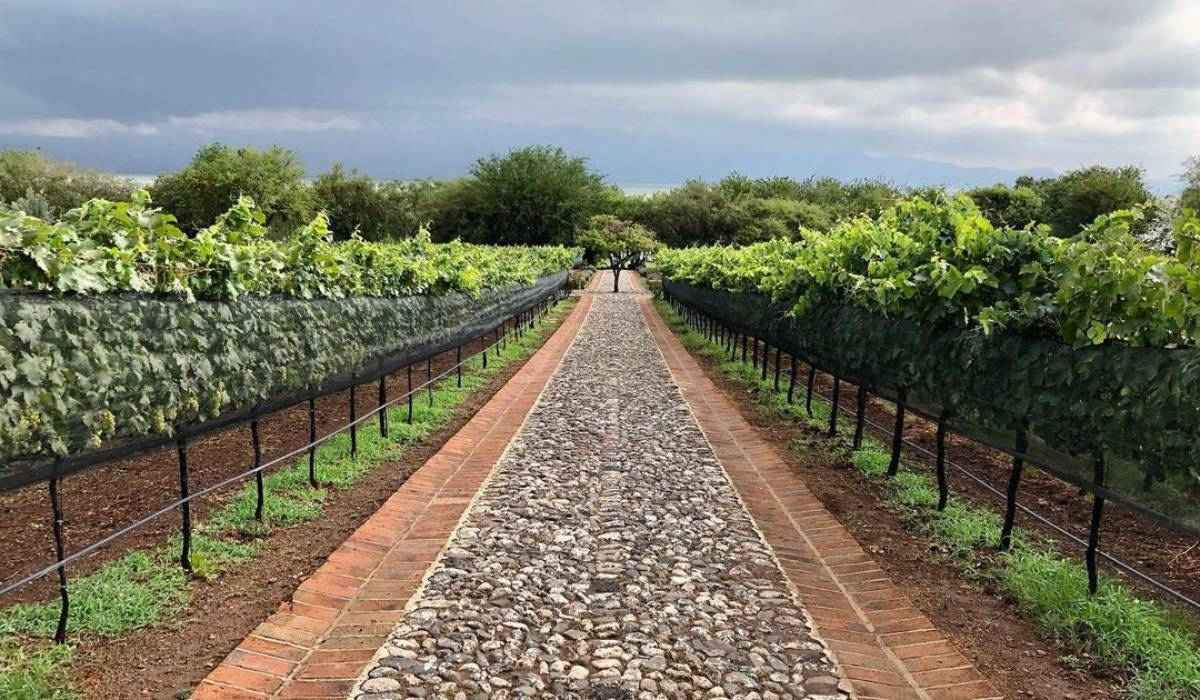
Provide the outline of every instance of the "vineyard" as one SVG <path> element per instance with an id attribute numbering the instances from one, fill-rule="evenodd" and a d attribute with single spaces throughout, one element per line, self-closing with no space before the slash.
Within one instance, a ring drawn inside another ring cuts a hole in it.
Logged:
<path id="1" fill-rule="evenodd" d="M 1148 250 L 1130 234 L 1141 213 L 1132 210 L 1102 216 L 1072 239 L 1057 238 L 1038 228 L 994 228 L 966 198 L 904 200 L 875 218 L 846 220 L 825 235 L 803 231 L 797 241 L 775 241 L 738 248 L 719 246 L 665 251 L 656 258 L 666 296 L 683 315 L 698 350 L 745 363 L 748 340 L 755 368 L 749 379 L 736 367 L 728 371 L 771 395 L 767 350 L 775 348 L 774 393 L 780 392 L 780 351 L 792 358 L 784 414 L 790 412 L 799 361 L 809 368 L 805 403 L 811 417 L 814 374 L 827 372 L 828 433 L 836 436 L 839 411 L 854 417 L 853 446 L 866 473 L 889 477 L 902 504 L 935 508 L 934 531 L 961 515 L 949 501 L 945 437 L 952 432 L 1011 457 L 1003 524 L 997 522 L 992 546 L 1011 551 L 1022 476 L 1027 463 L 1093 494 L 1085 590 L 1105 600 L 1075 599 L 1065 563 L 1024 541 L 999 575 L 1010 578 L 1015 598 L 1041 618 L 1056 636 L 1081 638 L 1083 647 L 1142 666 L 1135 692 L 1138 697 L 1191 697 L 1197 690 L 1197 654 L 1189 632 L 1177 637 L 1158 612 L 1140 636 L 1172 641 L 1161 644 L 1117 642 L 1109 636 L 1121 628 L 1133 635 L 1136 602 L 1113 604 L 1127 592 L 1101 584 L 1096 561 L 1106 501 L 1184 533 L 1200 533 L 1200 481 L 1192 449 L 1200 435 L 1200 352 L 1197 348 L 1200 281 L 1191 253 L 1198 222 L 1190 213 L 1177 222 L 1175 255 Z M 936 485 L 901 467 L 906 412 L 936 424 Z M 887 428 L 866 419 L 873 429 L 884 430 L 892 445 L 864 448 L 864 420 L 872 394 L 888 403 Z M 850 409 L 841 408 L 845 384 L 858 387 Z M 979 540 L 947 540 L 951 546 L 972 548 L 992 539 Z"/>
<path id="2" fill-rule="evenodd" d="M 1200 355 L 1193 346 L 1200 328 L 1200 274 L 1189 258 L 1196 219 L 1181 222 L 1179 256 L 1150 252 L 1129 235 L 1136 211 L 1104 215 L 1073 239 L 1058 239 L 1036 229 L 995 229 L 964 197 L 937 203 L 917 199 L 902 203 L 875 220 L 863 218 L 845 222 L 828 235 L 810 234 L 796 242 L 775 241 L 743 248 L 701 248 L 667 251 L 656 261 L 666 278 L 688 286 L 724 317 L 741 319 L 755 334 L 811 357 L 834 374 L 866 384 L 986 441 L 1061 468 L 1072 481 L 1107 492 L 1192 530 L 1200 528 L 1197 494 L 1200 487 L 1191 455 L 1200 420 Z"/>
<path id="3" fill-rule="evenodd" d="M 267 239 L 261 212 L 245 198 L 194 238 L 181 234 L 170 215 L 153 208 L 143 193 L 130 202 L 90 201 L 60 222 L 49 223 L 15 211 L 0 212 L 0 287 L 7 288 L 0 334 L 0 388 L 13 397 L 0 408 L 0 459 L 9 464 L 48 455 L 66 457 L 113 439 L 170 433 L 173 426 L 191 424 L 299 391 L 310 390 L 433 335 L 444 334 L 476 318 L 493 322 L 514 299 L 512 291 L 569 268 L 576 254 L 565 248 L 501 248 L 454 243 L 434 245 L 425 237 L 397 243 L 331 242 L 323 214 L 281 242 Z"/>
<path id="4" fill-rule="evenodd" d="M 419 470 L 384 476 L 395 459 L 460 418 L 471 434 L 470 395 L 541 343 L 582 253 L 575 248 L 432 243 L 427 233 L 394 242 L 334 241 L 324 213 L 285 235 L 270 230 L 260 207 L 244 196 L 210 226 L 189 234 L 140 191 L 125 203 L 94 199 L 52 221 L 0 207 L 0 489 L 18 517 L 51 523 L 49 536 L 19 534 L 20 542 L 54 541 L 52 562 L 25 555 L 0 584 L 0 594 L 29 595 L 0 611 L 0 689 L 21 698 L 75 698 L 64 672 L 76 647 L 98 658 L 136 659 L 139 630 L 169 645 L 163 619 L 190 608 L 210 616 L 191 636 L 226 628 L 237 640 L 291 643 L 286 671 L 237 647 L 209 676 L 183 658 L 163 668 L 158 687 L 183 673 L 201 698 L 258 687 L 266 697 L 313 672 L 338 673 L 333 698 L 395 687 L 387 664 L 359 673 L 406 615 L 408 596 L 452 597 L 458 576 L 491 576 L 456 560 L 476 555 L 502 569 L 526 554 L 530 537 L 564 538 L 559 523 L 651 536 L 696 559 L 690 575 L 656 565 L 645 581 L 665 596 L 700 579 L 730 601 L 799 573 L 776 570 L 744 579 L 727 544 L 705 549 L 755 518 L 796 523 L 734 493 L 741 461 L 768 453 L 762 446 L 721 451 L 753 432 L 731 426 L 732 413 L 701 412 L 703 435 L 667 415 L 692 415 L 699 387 L 672 353 L 640 276 L 615 274 L 646 259 L 662 278 L 658 311 L 690 351 L 712 361 L 773 417 L 818 428 L 831 443 L 812 453 L 843 454 L 913 526 L 996 586 L 1044 631 L 1139 698 L 1190 698 L 1200 691 L 1200 645 L 1177 613 L 1099 570 L 1104 561 L 1174 602 L 1195 607 L 1194 588 L 1154 578 L 1100 548 L 1105 505 L 1192 538 L 1200 531 L 1200 481 L 1191 452 L 1200 435 L 1200 220 L 1188 211 L 1176 220 L 1170 252 L 1149 249 L 1135 235 L 1142 211 L 1114 211 L 1067 239 L 1039 227 L 994 226 L 966 196 L 914 197 L 818 231 L 741 247 L 662 248 L 648 228 L 601 216 L 577 240 L 612 264 L 608 279 L 594 278 L 533 378 L 496 392 L 530 413 L 504 412 L 509 437 L 493 441 L 495 411 L 475 433 L 479 444 L 520 444 L 514 457 L 494 446 L 499 487 L 533 495 L 485 499 L 475 517 L 513 529 L 481 549 L 476 527 L 453 531 L 476 488 L 445 477 L 451 497 L 436 497 Z M 790 638 L 821 632 L 834 641 L 787 683 L 827 697 L 876 678 L 979 698 L 996 695 L 969 658 L 921 659 L 942 631 L 915 611 L 872 610 L 870 596 L 899 597 L 873 570 L 868 554 L 801 587 L 817 627 L 789 626 Z M 366 547 L 385 572 L 384 539 L 405 558 L 439 532 L 456 561 L 428 579 L 432 594 L 375 574 L 354 529 L 315 536 L 332 555 L 315 573 L 305 562 L 310 542 L 272 551 L 281 531 L 329 516 L 360 526 L 359 507 L 386 519 Z M 243 603 L 260 628 L 211 621 L 223 602 L 188 600 L 224 576 L 256 589 L 279 582 L 273 570 L 232 573 L 256 557 L 292 575 L 283 592 L 298 596 L 274 614 L 269 599 Z M 627 520 L 609 506 L 600 517 L 588 503 L 616 478 L 644 481 L 627 495 L 674 516 L 675 501 L 702 505 L 692 517 L 712 532 L 689 544 L 689 528 Z M 1051 478 L 1089 498 L 1087 540 L 1021 504 L 1023 481 L 1041 503 Z M 88 522 L 83 543 L 64 534 L 80 499 L 63 500 L 63 483 L 81 483 L 116 500 L 124 521 L 107 528 Z M 1007 493 L 946 458 L 952 438 L 998 454 Z M 882 651 L 861 678 L 831 661 L 839 640 Z M 500 621 L 519 608 L 489 583 L 466 597 Z M 335 493 L 377 480 L 388 504 L 405 493 L 399 514 L 354 494 L 340 507 Z M 1087 551 L 1082 568 L 1052 539 L 1017 522 L 1018 510 Z M 819 529 L 810 540 L 821 558 L 844 556 L 852 536 Z M 953 676 L 906 677 L 905 655 L 955 668 Z M 678 446 L 615 460 L 606 450 L 621 443 Z M 936 482 L 901 455 L 915 448 L 934 456 Z M 421 470 L 473 457 L 475 449 L 435 453 Z M 322 652 L 340 660 L 299 667 L 327 641 L 354 646 Z M 1002 519 L 971 500 L 988 489 L 1004 503 Z M 48 504 L 13 498 L 37 483 L 50 486 Z M 751 604 L 732 613 L 746 618 L 721 634 L 749 631 L 758 612 Z M 918 421 L 937 437 L 918 449 L 905 431 Z M 578 439 L 549 441 L 538 426 L 570 426 Z M 801 535 L 768 531 L 764 547 L 790 546 Z M 871 634 L 842 629 L 852 612 L 860 625 L 895 631 Z M 560 674 L 546 683 L 562 692 L 584 677 Z M 737 675 L 719 680 L 732 696 L 748 681 Z M 593 595 L 612 594 L 598 574 L 586 584 Z M 119 495 L 153 485 L 160 498 Z M 661 483 L 646 468 L 680 470 Z M 91 667 L 112 688 L 124 679 Z M 112 543 L 140 537 L 126 550 Z"/>

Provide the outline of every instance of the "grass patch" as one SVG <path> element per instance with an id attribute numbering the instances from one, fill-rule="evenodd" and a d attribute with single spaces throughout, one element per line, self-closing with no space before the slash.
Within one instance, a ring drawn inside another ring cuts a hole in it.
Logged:
<path id="1" fill-rule="evenodd" d="M 1103 576 L 1098 594 L 1089 596 L 1086 573 L 1080 561 L 1064 559 L 1029 532 L 1016 528 L 1010 553 L 997 554 L 1003 520 L 997 513 L 951 497 L 944 511 L 937 512 L 938 494 L 934 478 L 903 466 L 896 476 L 887 481 L 886 499 L 911 525 L 942 545 L 966 573 L 991 577 L 1048 636 L 1099 666 L 1130 676 L 1126 694 L 1136 700 L 1194 700 L 1200 697 L 1200 642 L 1182 615 L 1157 601 L 1139 599 L 1125 584 Z M 749 364 L 728 360 L 728 354 L 690 327 L 669 305 L 659 302 L 656 307 L 689 351 L 717 360 L 719 371 L 749 389 L 759 409 L 780 416 L 796 418 L 823 432 L 827 430 L 830 406 L 823 401 L 814 402 L 811 418 L 800 401 L 788 404 L 783 394 L 773 391 L 773 375 L 765 381 Z M 868 438 L 849 458 L 856 468 L 871 480 L 885 477 L 890 460 L 890 449 Z"/>
<path id="2" fill-rule="evenodd" d="M 509 335 L 502 350 L 489 348 L 489 366 L 484 370 L 476 358 L 463 367 L 462 388 L 453 373 L 435 384 L 432 391 L 414 395 L 412 423 L 405 402 L 388 411 L 389 437 L 381 436 L 377 421 L 366 421 L 357 428 L 357 458 L 351 458 L 349 434 L 333 436 L 316 450 L 316 471 L 321 487 L 313 489 L 308 482 L 308 455 L 264 477 L 264 522 L 255 519 L 256 488 L 252 479 L 192 533 L 191 563 L 197 577 L 213 579 L 234 565 L 252 560 L 263 544 L 245 538 L 266 535 L 273 529 L 318 519 L 331 492 L 351 487 L 374 467 L 398 457 L 405 448 L 424 439 L 451 420 L 460 405 L 512 363 L 532 353 L 575 303 L 570 299 L 555 308 L 520 338 Z M 150 550 L 134 551 L 99 568 L 96 572 L 70 581 L 71 604 L 68 625 L 69 634 L 117 637 L 132 630 L 157 623 L 186 608 L 191 584 L 178 562 L 180 543 L 178 534 L 164 545 Z M 18 700 L 75 700 L 69 686 L 70 645 L 45 646 L 35 638 L 49 639 L 57 627 L 60 603 L 54 601 L 16 605 L 0 610 L 0 698 Z M 425 380 L 424 372 L 414 369 L 414 386 Z"/>
<path id="3" fill-rule="evenodd" d="M 30 649 L 10 640 L 0 642 L 0 698 L 7 700 L 75 700 L 78 696 L 70 690 L 68 670 L 72 652 L 71 647 L 64 645 Z"/>
<path id="4" fill-rule="evenodd" d="M 1110 579 L 1103 579 L 1096 595 L 1088 595 L 1086 575 L 1077 562 L 1064 560 L 1055 553 L 1028 547 L 1016 547 L 1007 559 L 1001 578 L 1005 589 L 1040 626 L 1065 645 L 1094 657 L 1099 664 L 1116 669 L 1133 669 L 1134 675 L 1128 691 L 1137 699 L 1183 699 L 1200 697 L 1200 656 L 1194 634 L 1172 621 L 1164 608 L 1156 602 L 1140 599 L 1125 586 Z"/>

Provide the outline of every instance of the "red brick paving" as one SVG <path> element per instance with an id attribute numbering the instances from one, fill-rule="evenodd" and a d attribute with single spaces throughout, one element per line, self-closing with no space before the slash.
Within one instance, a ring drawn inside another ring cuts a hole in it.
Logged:
<path id="1" fill-rule="evenodd" d="M 826 641 L 853 693 L 860 699 L 978 700 L 1003 697 L 890 580 L 844 527 L 830 514 L 768 442 L 742 417 L 733 403 L 712 382 L 661 319 L 648 299 L 641 299 L 643 313 L 675 379 L 701 427 L 810 614 L 818 636 Z"/>
<path id="2" fill-rule="evenodd" d="M 590 295 L 584 295 L 563 324 L 500 391 L 330 556 L 324 564 L 298 587 L 291 600 L 260 625 L 203 680 L 191 700 L 234 700 L 270 698 L 345 698 L 362 669 L 385 640 L 428 568 L 447 542 L 458 521 L 520 427 L 581 326 L 591 303 Z"/>

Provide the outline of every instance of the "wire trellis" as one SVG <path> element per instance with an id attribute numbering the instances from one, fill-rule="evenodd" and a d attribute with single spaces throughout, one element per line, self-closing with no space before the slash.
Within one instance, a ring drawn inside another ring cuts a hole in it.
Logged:
<path id="1" fill-rule="evenodd" d="M 899 391 L 895 402 L 895 425 L 890 429 L 866 418 L 866 406 L 869 392 L 865 386 L 858 386 L 855 412 L 842 405 L 839 394 L 842 378 L 833 373 L 832 397 L 827 397 L 814 387 L 818 367 L 804 359 L 808 366 L 805 402 L 807 412 L 811 417 L 813 396 L 831 405 L 828 434 L 836 435 L 838 414 L 843 413 L 856 419 L 853 446 L 861 447 L 864 426 L 868 426 L 891 441 L 891 457 L 887 474 L 891 477 L 897 475 L 902 447 L 906 446 L 934 460 L 938 480 L 939 496 L 938 511 L 946 507 L 948 496 L 947 467 L 952 467 L 988 493 L 1004 502 L 1005 515 L 1000 546 L 1002 550 L 1011 546 L 1011 536 L 1017 511 L 1026 514 L 1067 540 L 1084 548 L 1089 581 L 1089 591 L 1094 594 L 1098 586 L 1097 560 L 1101 559 L 1195 610 L 1200 610 L 1200 602 L 1101 549 L 1098 544 L 1104 498 L 1100 493 L 1094 496 L 1088 540 L 1082 539 L 1025 505 L 1018 502 L 1017 489 L 1024 464 L 1022 445 L 1017 444 L 1007 491 L 1003 492 L 966 467 L 947 459 L 945 445 L 947 431 L 944 416 L 936 418 L 937 428 L 936 451 L 932 451 L 903 437 L 906 410 L 904 390 Z M 767 379 L 768 342 L 726 324 L 664 289 L 663 297 L 684 319 L 687 324 L 702 334 L 707 340 L 720 344 L 728 354 L 730 360 L 736 361 L 740 342 L 742 363 L 747 362 L 747 344 L 753 344 L 749 362 L 758 370 L 759 355 L 758 346 L 762 342 L 762 379 Z M 792 355 L 786 399 L 791 404 L 795 397 L 798 356 Z M 1097 482 L 1103 481 L 1103 461 L 1097 459 Z M 779 373 L 779 350 L 777 346 L 775 372 Z M 779 381 L 773 383 L 774 391 L 780 391 Z"/>
<path id="2" fill-rule="evenodd" d="M 266 461 L 262 457 L 258 421 L 264 414 L 257 414 L 229 425 L 250 423 L 254 463 L 252 468 L 200 489 L 191 491 L 188 464 L 189 437 L 179 432 L 175 442 L 179 471 L 179 498 L 143 517 L 70 554 L 64 553 L 63 514 L 60 488 L 63 477 L 57 474 L 48 479 L 56 557 L 55 562 L 0 588 L 0 597 L 57 571 L 59 580 L 60 614 L 54 641 L 66 642 L 70 603 L 66 566 L 85 557 L 174 510 L 179 510 L 181 542 L 179 564 L 184 571 L 191 573 L 192 502 L 252 476 L 256 484 L 256 519 L 262 521 L 265 496 L 263 474 L 266 470 L 289 461 L 307 452 L 309 484 L 315 488 L 319 486 L 316 470 L 316 449 L 340 433 L 350 432 L 350 457 L 357 458 L 357 431 L 360 426 L 378 416 L 380 436 L 388 437 L 387 410 L 407 401 L 409 423 L 413 421 L 412 402 L 414 396 L 428 389 L 431 401 L 433 386 L 453 373 L 457 374 L 456 385 L 462 387 L 463 366 L 482 355 L 481 368 L 487 368 L 489 348 L 501 353 L 510 334 L 521 336 L 566 296 L 562 287 L 558 287 L 500 322 L 495 328 L 482 331 L 475 337 L 485 342 L 489 334 L 494 335 L 491 344 L 484 343 L 480 351 L 464 357 L 461 343 L 455 348 L 455 363 L 434 375 L 432 367 L 432 354 L 421 359 L 426 361 L 427 373 L 425 381 L 415 386 L 412 382 L 412 362 L 407 365 L 408 386 L 404 394 L 388 399 L 386 387 L 386 374 L 379 375 L 378 402 L 376 407 L 359 415 L 356 398 L 358 383 L 350 383 L 349 421 L 318 437 L 316 426 L 316 394 L 306 397 L 309 434 L 307 443 Z M 291 405 L 275 409 L 285 410 Z"/>

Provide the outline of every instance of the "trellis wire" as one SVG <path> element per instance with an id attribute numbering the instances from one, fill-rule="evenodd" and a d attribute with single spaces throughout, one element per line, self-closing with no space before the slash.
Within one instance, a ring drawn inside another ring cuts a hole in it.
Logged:
<path id="1" fill-rule="evenodd" d="M 69 555 L 65 555 L 63 542 L 60 479 L 56 476 L 49 480 L 56 552 L 56 562 L 0 588 L 1 596 L 57 571 L 60 579 L 60 617 L 55 636 L 55 642 L 64 643 L 70 603 L 66 574 L 66 565 L 89 555 L 131 532 L 176 509 L 181 511 L 181 549 L 179 561 L 182 568 L 190 574 L 193 570 L 190 557 L 192 528 L 190 506 L 193 501 L 253 475 L 258 483 L 256 517 L 261 520 L 263 492 L 262 473 L 269 468 L 309 452 L 309 483 L 316 488 L 315 459 L 316 448 L 346 430 L 351 430 L 353 455 L 357 426 L 379 413 L 381 430 L 386 437 L 386 411 L 406 399 L 409 407 L 408 419 L 412 422 L 412 397 L 428 385 L 431 393 L 434 384 L 456 371 L 461 388 L 462 367 L 476 355 L 486 352 L 489 346 L 484 344 L 481 351 L 463 358 L 461 345 L 456 348 L 456 362 L 434 376 L 430 370 L 425 383 L 412 387 L 411 363 L 407 366 L 409 381 L 406 393 L 385 402 L 386 390 L 381 376 L 380 405 L 361 416 L 356 416 L 355 393 L 357 386 L 352 379 L 350 404 L 351 421 L 316 438 L 315 396 L 308 397 L 309 443 L 262 463 L 256 416 L 251 421 L 252 440 L 255 452 L 255 467 L 197 491 L 191 492 L 187 457 L 188 437 L 178 430 L 175 441 L 179 470 L 179 499 Z M 555 305 L 566 296 L 560 288 L 543 298 L 536 301 L 527 309 L 514 312 L 514 331 L 518 328 L 520 315 L 536 308 L 548 313 L 551 301 Z M 496 329 L 497 336 L 493 346 L 503 342 L 506 334 L 499 330 L 508 320 L 503 318 Z M 482 340 L 486 338 L 488 331 L 483 331 L 478 337 Z M 531 329 L 535 318 L 529 314 Z"/>
<path id="2" fill-rule="evenodd" d="M 1102 559 L 1132 576 L 1196 610 L 1200 610 L 1200 603 L 1179 591 L 1099 548 L 1098 539 L 1100 515 L 1104 504 L 1102 496 L 1093 501 L 1093 517 L 1088 540 L 1082 539 L 1025 505 L 1014 502 L 1015 508 L 1052 530 L 1062 537 L 1084 548 L 1089 565 L 1089 589 L 1094 592 L 1096 588 L 1096 559 Z M 988 493 L 1007 504 L 1007 495 L 969 469 L 946 458 L 944 441 L 945 435 L 944 417 L 938 420 L 939 425 L 938 448 L 936 453 L 903 437 L 902 429 L 898 436 L 886 427 L 864 417 L 864 422 L 879 433 L 931 458 L 941 465 L 940 472 L 947 465 L 954 468 Z M 833 405 L 829 398 L 814 389 L 816 368 L 809 363 L 808 392 L 806 399 L 807 413 L 811 416 L 811 399 L 814 393 L 823 401 L 830 404 L 833 410 L 849 414 L 849 410 L 839 404 Z M 665 298 L 677 308 L 691 309 L 686 303 L 667 294 Z M 1103 478 L 1103 464 L 1101 460 L 1096 469 L 1096 477 Z M 940 498 L 939 509 L 944 508 L 944 499 Z M 945 482 L 943 473 L 939 487 Z M 793 355 L 793 376 L 795 359 Z M 896 422 L 902 425 L 902 418 Z M 746 360 L 744 352 L 742 362 Z"/>

